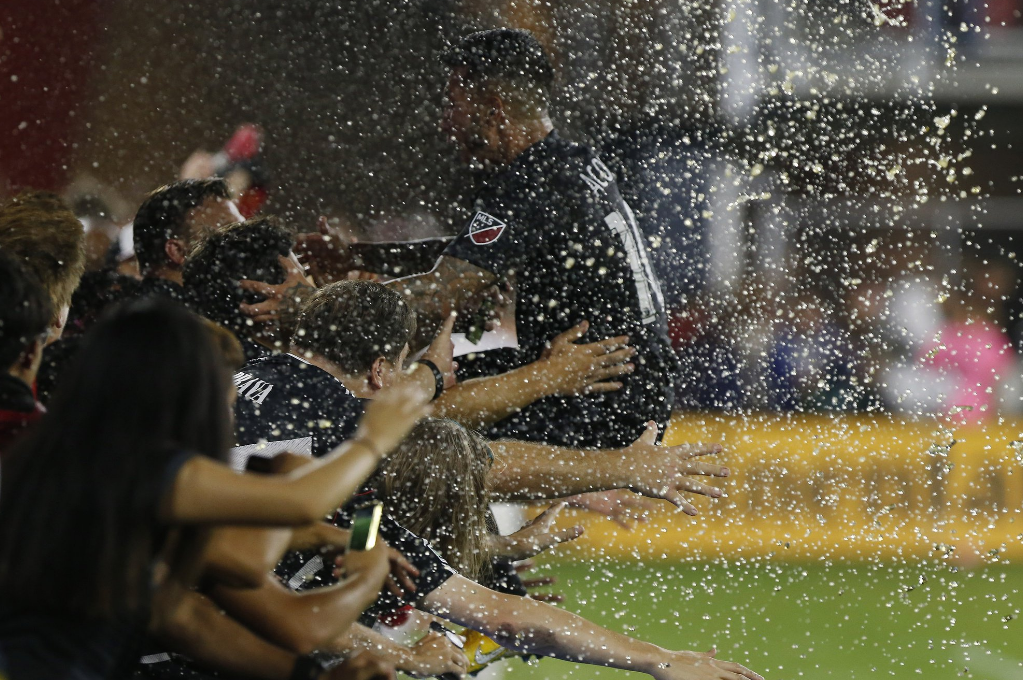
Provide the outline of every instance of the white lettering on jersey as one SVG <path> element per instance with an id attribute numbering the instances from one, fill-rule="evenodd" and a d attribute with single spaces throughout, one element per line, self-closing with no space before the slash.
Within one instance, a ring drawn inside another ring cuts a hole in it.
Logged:
<path id="1" fill-rule="evenodd" d="M 590 162 L 589 166 L 581 173 L 581 177 L 593 191 L 599 195 L 604 193 L 606 189 L 614 179 L 613 173 L 609 170 L 605 164 L 597 158 L 593 158 Z"/>
<path id="2" fill-rule="evenodd" d="M 646 250 L 642 243 L 642 236 L 631 208 L 623 202 L 625 217 L 617 210 L 605 216 L 604 221 L 622 242 L 634 280 L 641 309 L 642 323 L 653 323 L 657 317 L 657 310 L 663 307 L 663 296 L 648 259 Z"/>
<path id="3" fill-rule="evenodd" d="M 273 390 L 273 385 L 264 381 L 258 379 L 244 372 L 240 372 L 234 375 L 234 381 L 239 395 L 257 404 L 262 404 L 266 397 Z"/>
<path id="4" fill-rule="evenodd" d="M 489 245 L 498 239 L 507 227 L 506 223 L 487 213 L 481 211 L 476 213 L 469 225 L 469 235 L 473 243 L 477 245 Z"/>

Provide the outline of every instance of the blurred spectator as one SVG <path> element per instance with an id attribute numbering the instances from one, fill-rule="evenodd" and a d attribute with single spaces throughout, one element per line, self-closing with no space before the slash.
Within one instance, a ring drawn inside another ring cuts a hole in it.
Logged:
<path id="1" fill-rule="evenodd" d="M 0 252 L 0 300 L 21 302 L 18 304 L 0 304 L 0 395 L 0 456 L 4 453 L 13 441 L 29 426 L 42 416 L 43 410 L 36 400 L 32 387 L 43 355 L 43 347 L 52 315 L 51 304 L 46 292 L 38 282 L 14 257 Z"/>
<path id="2" fill-rule="evenodd" d="M 948 299 L 944 307 L 947 317 L 937 337 L 921 358 L 925 364 L 944 374 L 946 391 L 943 395 L 943 410 L 960 422 L 972 422 L 985 419 L 996 414 L 1001 380 L 1016 369 L 1016 358 L 1005 326 L 1005 295 L 1011 279 L 1002 266 L 990 266 L 987 262 L 973 261 L 967 264 L 962 288 Z"/>
<path id="3" fill-rule="evenodd" d="M 786 411 L 833 411 L 852 410 L 866 407 L 860 401 L 860 391 L 851 379 L 853 375 L 851 349 L 848 338 L 836 321 L 833 311 L 812 295 L 802 295 L 784 315 L 776 328 L 773 345 L 768 352 L 768 366 L 767 384 L 771 408 Z"/>
<path id="4" fill-rule="evenodd" d="M 81 222 L 85 231 L 86 271 L 99 270 L 115 264 L 116 253 L 111 250 L 118 247 L 120 227 L 113 221 L 111 208 L 99 197 L 94 195 L 85 195 L 76 199 L 71 206 L 72 210 Z"/>
<path id="5" fill-rule="evenodd" d="M 68 317 L 72 295 L 78 284 L 85 267 L 84 230 L 81 223 L 56 195 L 51 193 L 27 191 L 16 196 L 0 210 L 0 248 L 18 258 L 40 281 L 50 295 L 52 316 L 48 342 L 53 342 L 61 336 Z"/>

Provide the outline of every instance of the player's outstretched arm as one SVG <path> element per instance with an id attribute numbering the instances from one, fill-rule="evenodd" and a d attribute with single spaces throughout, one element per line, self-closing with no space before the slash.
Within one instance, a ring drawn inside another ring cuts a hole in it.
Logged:
<path id="1" fill-rule="evenodd" d="M 473 311 L 473 304 L 485 290 L 496 282 L 497 278 L 495 274 L 457 258 L 442 255 L 433 269 L 428 273 L 393 280 L 385 284 L 403 294 L 417 311 L 417 336 L 411 344 L 413 350 L 426 346 L 436 336 L 444 321 L 453 313 L 465 314 Z"/>
<path id="2" fill-rule="evenodd" d="M 710 654 L 671 651 L 610 631 L 568 611 L 537 601 L 492 591 L 462 577 L 454 576 L 424 598 L 421 605 L 430 612 L 484 633 L 503 646 L 524 654 L 535 654 L 571 661 L 646 673 L 660 680 L 741 680 L 763 680 L 759 675 L 737 664 L 716 660 Z"/>
<path id="3" fill-rule="evenodd" d="M 688 514 L 695 515 L 697 509 L 684 498 L 683 493 L 688 492 L 716 498 L 722 494 L 720 488 L 695 480 L 694 476 L 727 477 L 729 472 L 727 468 L 698 460 L 704 456 L 721 452 L 721 446 L 686 444 L 668 447 L 656 445 L 657 425 L 651 422 L 642 436 L 627 448 L 596 450 L 576 449 L 510 440 L 495 441 L 491 446 L 496 458 L 489 479 L 495 500 L 529 500 L 561 498 L 589 492 L 616 489 L 630 489 L 651 498 L 667 500 Z"/>
<path id="4" fill-rule="evenodd" d="M 628 336 L 621 336 L 586 344 L 575 344 L 589 329 L 589 324 L 584 321 L 576 326 L 556 336 L 539 360 L 502 374 L 464 381 L 447 390 L 434 404 L 436 415 L 453 419 L 468 427 L 477 429 L 499 421 L 538 400 L 549 396 L 590 394 L 617 390 L 622 384 L 614 379 L 632 372 L 634 368 L 630 361 L 636 350 L 627 346 Z"/>
<path id="5" fill-rule="evenodd" d="M 162 519 L 172 523 L 230 523 L 248 525 L 303 526 L 319 520 L 345 502 L 374 470 L 384 456 L 391 451 L 429 410 L 423 391 L 413 384 L 385 390 L 367 406 L 355 436 L 330 453 L 288 474 L 278 475 L 239 474 L 219 462 L 200 456 L 193 457 L 182 466 L 161 508 Z"/>

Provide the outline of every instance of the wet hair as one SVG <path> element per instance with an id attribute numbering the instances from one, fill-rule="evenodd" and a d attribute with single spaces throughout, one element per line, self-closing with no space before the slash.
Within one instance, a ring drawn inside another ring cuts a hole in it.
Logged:
<path id="1" fill-rule="evenodd" d="M 242 336 L 248 336 L 251 332 L 250 322 L 240 309 L 240 304 L 262 301 L 263 297 L 244 291 L 238 284 L 239 279 L 249 279 L 278 285 L 286 279 L 286 273 L 278 258 L 290 254 L 294 240 L 294 234 L 275 217 L 266 216 L 231 225 L 205 236 L 187 257 L 182 269 L 182 276 L 186 299 L 199 314 Z"/>
<path id="2" fill-rule="evenodd" d="M 211 197 L 225 199 L 229 198 L 228 186 L 225 180 L 220 178 L 182 180 L 156 189 L 144 201 L 138 210 L 133 221 L 133 234 L 134 248 L 140 270 L 144 274 L 167 263 L 165 245 L 169 239 L 186 237 L 185 226 L 187 213 Z"/>
<path id="3" fill-rule="evenodd" d="M 81 333 L 93 325 L 108 308 L 117 303 L 133 297 L 136 293 L 138 286 L 137 279 L 110 269 L 85 272 L 73 296 L 67 324 L 64 333 L 65 337 Z"/>
<path id="4" fill-rule="evenodd" d="M 368 372 L 380 356 L 393 363 L 397 361 L 403 349 L 413 338 L 416 327 L 415 312 L 400 293 L 378 283 L 367 281 L 339 281 L 321 288 L 304 304 L 299 314 L 292 344 L 297 348 L 322 354 L 349 375 L 359 375 Z"/>
<path id="5" fill-rule="evenodd" d="M 105 619 L 137 614 L 147 606 L 151 585 L 151 569 L 166 534 L 157 512 L 173 480 L 174 462 L 182 459 L 183 451 L 223 460 L 233 439 L 227 397 L 230 376 L 202 321 L 179 305 L 163 300 L 147 300 L 117 308 L 84 336 L 82 345 L 42 420 L 5 455 L 0 483 L 0 601 L 18 610 Z M 53 567 L 60 569 L 59 578 L 49 579 L 43 588 L 26 588 Z"/>
<path id="6" fill-rule="evenodd" d="M 6 372 L 32 344 L 37 338 L 41 338 L 47 331 L 52 317 L 51 302 L 45 290 L 35 277 L 12 256 L 0 251 L 0 300 L 5 301 L 0 306 L 0 372 Z"/>
<path id="7" fill-rule="evenodd" d="M 85 269 L 85 234 L 81 223 L 56 195 L 48 192 L 26 191 L 17 195 L 0 210 L 0 250 L 16 257 L 38 280 L 49 294 L 52 306 L 50 323 L 55 323 L 62 310 L 70 305 L 72 296 Z"/>
<path id="8" fill-rule="evenodd" d="M 464 78 L 467 82 L 482 84 L 494 82 L 504 86 L 506 97 L 509 90 L 535 106 L 544 108 L 548 105 L 554 77 L 554 70 L 546 51 L 532 33 L 519 29 L 501 28 L 470 34 L 451 46 L 442 58 L 449 67 L 465 69 Z"/>
<path id="9" fill-rule="evenodd" d="M 419 422 L 402 443 L 380 466 L 378 490 L 390 515 L 405 528 L 429 541 L 449 563 L 469 578 L 478 579 L 485 575 L 490 563 L 488 546 L 487 515 L 490 498 L 487 482 L 492 456 L 486 439 L 449 419 L 425 419 Z"/>

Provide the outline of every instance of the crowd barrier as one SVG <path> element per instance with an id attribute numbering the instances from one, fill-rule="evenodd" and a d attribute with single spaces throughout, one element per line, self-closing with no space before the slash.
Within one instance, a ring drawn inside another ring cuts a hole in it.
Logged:
<path id="1" fill-rule="evenodd" d="M 575 549 L 613 557 L 714 559 L 857 560 L 885 558 L 935 558 L 970 562 L 1000 560 L 1023 561 L 1023 420 L 955 427 L 933 420 L 902 420 L 886 417 L 827 417 L 760 415 L 744 417 L 687 414 L 676 416 L 665 438 L 665 443 L 718 442 L 726 448 L 716 459 L 731 468 L 731 477 L 719 481 L 727 496 L 717 500 L 694 497 L 701 514 L 694 518 L 662 508 L 647 521 L 629 532 L 608 521 L 585 517 L 586 532 Z"/>

